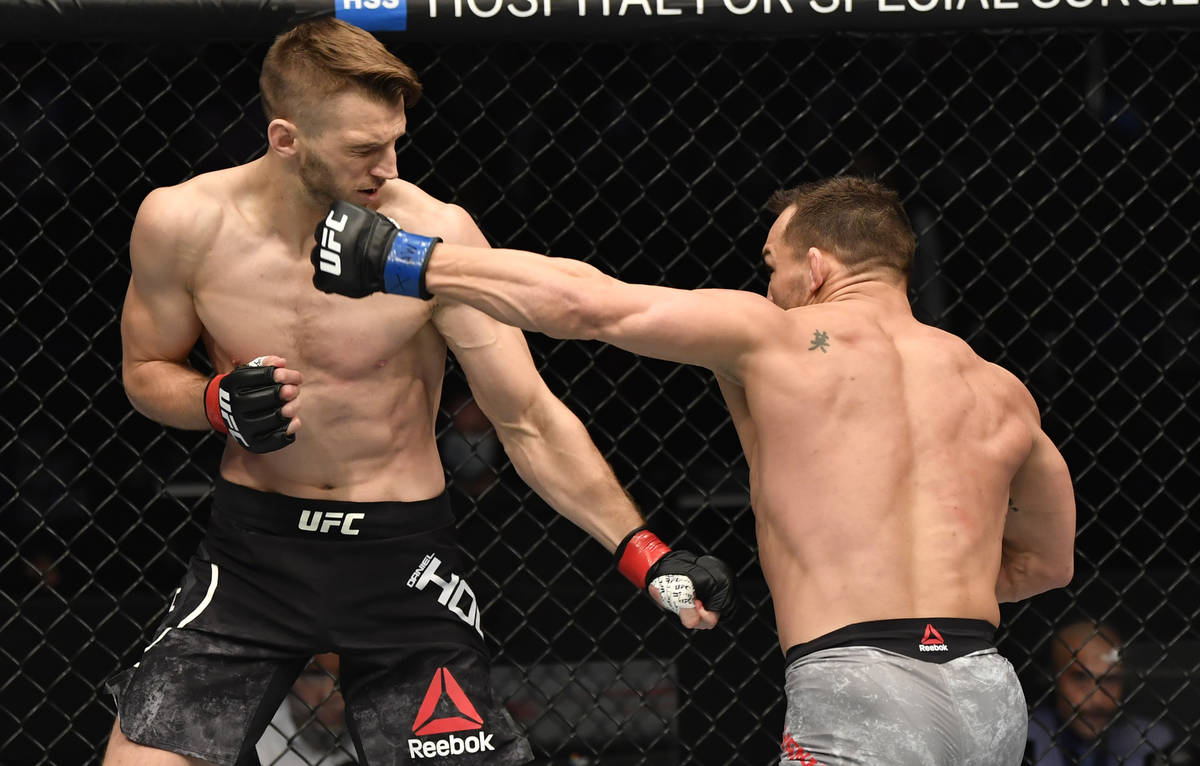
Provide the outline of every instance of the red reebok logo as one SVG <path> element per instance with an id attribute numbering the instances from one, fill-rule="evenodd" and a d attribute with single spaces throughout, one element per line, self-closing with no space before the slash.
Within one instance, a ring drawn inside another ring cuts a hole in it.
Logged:
<path id="1" fill-rule="evenodd" d="M 802 766 L 822 766 L 818 760 L 794 739 L 793 735 L 785 731 L 782 746 L 783 751 L 788 761 L 796 761 Z"/>
<path id="2" fill-rule="evenodd" d="M 917 648 L 921 652 L 944 652 L 949 651 L 945 641 L 939 631 L 930 624 L 926 624 L 924 635 Z"/>
<path id="3" fill-rule="evenodd" d="M 436 672 L 426 693 L 413 724 L 413 730 L 416 735 L 423 736 L 470 730 L 481 729 L 483 724 L 482 718 L 466 696 L 463 690 L 447 668 L 441 667 Z M 456 716 L 448 716 L 431 720 L 434 711 L 443 695 L 447 695 L 460 715 Z"/>

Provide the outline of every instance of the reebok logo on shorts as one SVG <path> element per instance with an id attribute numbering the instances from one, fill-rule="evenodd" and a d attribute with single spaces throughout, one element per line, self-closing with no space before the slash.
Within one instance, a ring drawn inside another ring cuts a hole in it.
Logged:
<path id="1" fill-rule="evenodd" d="M 950 651 L 942 636 L 932 624 L 927 624 L 925 630 L 924 635 L 917 649 L 921 652 L 943 652 Z"/>
<path id="2" fill-rule="evenodd" d="M 782 749 L 788 760 L 797 762 L 803 766 L 822 766 L 818 760 L 813 755 L 797 742 L 791 734 L 785 731 L 784 737 L 782 743 Z"/>
<path id="3" fill-rule="evenodd" d="M 440 667 L 436 671 L 412 725 L 413 731 L 418 737 L 440 734 L 449 734 L 450 736 L 432 740 L 412 738 L 407 741 L 410 758 L 417 759 L 496 750 L 491 743 L 493 735 L 480 731 L 464 737 L 457 736 L 451 732 L 479 730 L 484 726 L 482 718 L 448 668 Z M 458 714 L 433 718 L 434 713 L 443 698 L 449 698 L 449 707 Z"/>

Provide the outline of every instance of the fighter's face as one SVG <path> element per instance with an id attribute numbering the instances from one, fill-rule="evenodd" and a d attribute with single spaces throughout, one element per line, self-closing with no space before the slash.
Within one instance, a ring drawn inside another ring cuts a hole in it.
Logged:
<path id="1" fill-rule="evenodd" d="M 1062 650 L 1056 664 L 1064 668 L 1056 680 L 1056 706 L 1059 715 L 1080 738 L 1089 741 L 1098 737 L 1114 716 L 1123 693 L 1123 674 L 1114 649 L 1107 641 L 1097 636 L 1078 649 L 1073 659 L 1067 647 L 1058 647 Z"/>
<path id="2" fill-rule="evenodd" d="M 788 208 L 779 215 L 769 231 L 762 253 L 764 265 L 769 275 L 767 298 L 782 308 L 787 309 L 802 305 L 807 302 L 809 279 L 807 265 L 800 252 L 785 239 L 785 230 L 794 213 L 794 208 Z"/>
<path id="3" fill-rule="evenodd" d="M 389 179 L 397 177 L 396 143 L 406 132 L 406 119 L 403 105 L 389 105 L 356 92 L 338 94 L 321 105 L 318 113 L 305 123 L 298 146 L 300 181 L 307 193 L 321 206 L 339 199 L 350 201 L 373 209 L 378 207 L 381 187 Z"/>

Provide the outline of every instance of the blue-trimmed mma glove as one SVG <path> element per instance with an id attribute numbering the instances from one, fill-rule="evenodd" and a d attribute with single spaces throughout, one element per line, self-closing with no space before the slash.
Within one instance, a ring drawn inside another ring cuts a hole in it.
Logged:
<path id="1" fill-rule="evenodd" d="M 694 600 L 698 598 L 707 610 L 728 615 L 734 610 L 736 595 L 736 581 L 731 569 L 722 560 L 710 555 L 697 555 L 689 551 L 674 551 L 645 527 L 639 527 L 627 535 L 617 549 L 615 554 L 619 571 L 638 588 L 653 586 L 658 590 L 665 607 L 676 614 L 683 608 L 694 608 Z"/>
<path id="2" fill-rule="evenodd" d="M 373 210 L 345 201 L 336 201 L 314 231 L 316 242 L 310 257 L 314 270 L 313 285 L 322 291 L 357 298 L 380 292 L 423 299 L 431 297 L 425 288 L 425 273 L 430 253 L 434 245 L 443 240 L 410 233 L 400 229 L 392 219 Z"/>
<path id="3" fill-rule="evenodd" d="M 208 382 L 203 397 L 206 417 L 215 430 L 231 436 L 248 451 L 262 454 L 280 449 L 292 443 L 296 437 L 285 432 L 291 420 L 280 413 L 284 403 L 280 394 L 283 385 L 274 380 L 275 367 L 262 365 L 263 356 L 228 373 L 216 375 Z"/>

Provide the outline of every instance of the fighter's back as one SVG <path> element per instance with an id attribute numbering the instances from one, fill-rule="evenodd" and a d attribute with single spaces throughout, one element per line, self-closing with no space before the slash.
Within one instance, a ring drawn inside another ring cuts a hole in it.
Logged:
<path id="1" fill-rule="evenodd" d="M 776 601 L 781 643 L 785 648 L 854 622 L 920 616 L 999 620 L 995 591 L 1010 481 L 1031 448 L 1039 422 L 1032 399 L 1015 377 L 976 356 L 962 339 L 915 321 L 905 304 L 852 299 L 788 311 L 788 333 L 745 379 L 746 401 L 757 440 L 749 454 L 762 564 Z"/>

